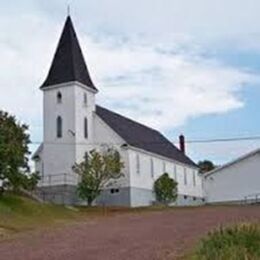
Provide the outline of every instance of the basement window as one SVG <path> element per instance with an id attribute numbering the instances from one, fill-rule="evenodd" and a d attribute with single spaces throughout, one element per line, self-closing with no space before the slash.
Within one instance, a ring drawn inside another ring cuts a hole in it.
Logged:
<path id="1" fill-rule="evenodd" d="M 118 188 L 114 188 L 110 190 L 110 193 L 113 194 L 115 193 L 119 193 L 119 189 Z"/>

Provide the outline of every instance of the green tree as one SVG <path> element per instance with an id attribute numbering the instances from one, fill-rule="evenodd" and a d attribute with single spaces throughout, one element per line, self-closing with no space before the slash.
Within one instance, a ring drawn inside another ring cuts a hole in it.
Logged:
<path id="1" fill-rule="evenodd" d="M 155 181 L 154 186 L 154 190 L 156 197 L 157 201 L 158 201 L 164 204 L 168 204 L 174 202 L 177 198 L 177 189 L 178 183 L 173 179 L 169 177 L 168 173 L 165 173 L 162 175 Z"/>
<path id="2" fill-rule="evenodd" d="M 212 161 L 206 160 L 202 160 L 204 161 L 199 161 L 198 164 L 200 170 L 198 171 L 201 173 L 205 173 L 215 169 L 216 167 L 216 166 Z"/>
<path id="3" fill-rule="evenodd" d="M 73 166 L 73 171 L 81 177 L 81 181 L 78 185 L 78 193 L 80 198 L 87 201 L 88 205 L 91 206 L 93 202 L 100 194 L 102 190 L 109 182 L 117 179 L 123 176 L 122 171 L 124 165 L 121 161 L 119 152 L 113 149 L 109 148 L 105 150 L 107 151 L 100 152 L 93 150 L 85 157 L 84 161 L 80 163 Z"/>
<path id="4" fill-rule="evenodd" d="M 35 190 L 36 187 L 40 179 L 40 176 L 38 172 L 34 173 L 28 175 L 24 175 L 23 185 L 22 185 L 25 190 L 31 191 Z"/>
<path id="5" fill-rule="evenodd" d="M 29 168 L 28 163 L 30 153 L 28 146 L 30 142 L 29 136 L 27 132 L 28 128 L 27 126 L 18 122 L 14 116 L 10 115 L 6 112 L 0 111 L 0 178 L 2 186 L 10 188 L 14 190 L 17 190 L 25 185 L 25 176 L 28 176 L 29 172 Z"/>

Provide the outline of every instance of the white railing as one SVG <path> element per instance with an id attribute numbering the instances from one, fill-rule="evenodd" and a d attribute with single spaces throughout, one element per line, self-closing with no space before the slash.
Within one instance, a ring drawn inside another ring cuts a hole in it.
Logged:
<path id="1" fill-rule="evenodd" d="M 62 173 L 61 174 L 45 175 L 41 176 L 41 178 L 38 184 L 39 187 L 46 186 L 66 185 L 77 185 L 78 183 L 78 176 L 74 174 Z"/>

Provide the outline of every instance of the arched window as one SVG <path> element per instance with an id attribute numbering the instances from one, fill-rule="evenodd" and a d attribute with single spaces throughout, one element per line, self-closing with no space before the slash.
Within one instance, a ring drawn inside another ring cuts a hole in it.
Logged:
<path id="1" fill-rule="evenodd" d="M 60 103 L 62 103 L 62 95 L 60 91 L 57 93 L 57 101 L 58 105 Z"/>
<path id="2" fill-rule="evenodd" d="M 184 168 L 184 185 L 187 185 L 187 170 L 188 169 Z"/>
<path id="3" fill-rule="evenodd" d="M 57 126 L 56 124 L 57 138 L 61 138 L 62 136 L 62 120 L 61 116 L 58 116 L 56 122 Z"/>
<path id="4" fill-rule="evenodd" d="M 88 121 L 86 117 L 84 119 L 84 136 L 87 140 L 88 136 Z"/>
<path id="5" fill-rule="evenodd" d="M 137 174 L 140 174 L 140 159 L 139 154 L 136 154 L 136 170 Z"/>
<path id="6" fill-rule="evenodd" d="M 154 178 L 154 163 L 153 158 L 150 158 L 150 164 L 151 170 L 150 168 L 151 172 L 151 177 Z"/>
<path id="7" fill-rule="evenodd" d="M 88 94 L 84 93 L 83 100 L 85 106 L 87 106 L 87 95 Z"/>

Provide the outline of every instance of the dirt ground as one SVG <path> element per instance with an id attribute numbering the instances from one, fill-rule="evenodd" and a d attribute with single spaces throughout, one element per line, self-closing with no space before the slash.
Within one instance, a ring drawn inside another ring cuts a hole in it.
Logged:
<path id="1" fill-rule="evenodd" d="M 21 235 L 14 239 L 0 243 L 0 260 L 7 260 L 101 260 L 133 260 L 140 259 L 144 260 L 161 259 L 175 259 L 183 254 L 192 248 L 200 238 L 210 230 L 220 225 L 224 225 L 229 223 L 260 220 L 260 206 L 249 206 L 245 207 L 215 207 L 187 208 L 156 212 L 136 213 L 132 213 L 90 220 L 89 219 L 85 222 L 70 224 L 64 227 L 56 228 L 43 231 L 35 231 Z"/>

